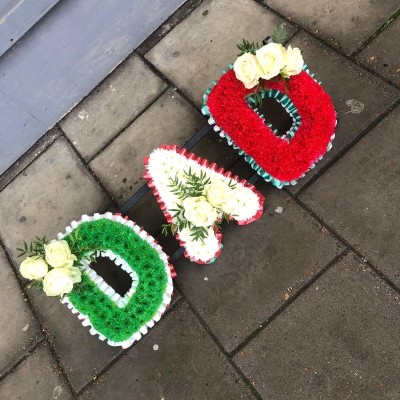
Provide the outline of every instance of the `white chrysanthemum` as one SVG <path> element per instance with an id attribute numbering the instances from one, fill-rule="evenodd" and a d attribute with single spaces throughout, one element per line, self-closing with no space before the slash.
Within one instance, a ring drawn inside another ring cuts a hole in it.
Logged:
<path id="1" fill-rule="evenodd" d="M 185 242 L 185 248 L 190 257 L 199 260 L 203 262 L 207 262 L 211 260 L 220 249 L 220 244 L 213 230 L 208 228 L 208 235 L 203 241 L 199 240 L 195 241 L 190 237 L 191 231 L 188 229 L 183 229 L 179 234 L 181 240 Z"/>
<path id="2" fill-rule="evenodd" d="M 184 182 L 184 172 L 190 168 L 193 174 L 198 175 L 205 170 L 198 162 L 187 158 L 177 152 L 165 149 L 157 149 L 150 156 L 148 165 L 148 169 L 160 197 L 168 210 L 175 209 L 182 204 L 182 200 L 177 197 L 177 195 L 171 192 L 171 178 L 178 177 L 179 180 Z M 210 192 L 208 201 L 216 207 L 220 208 L 225 212 L 232 215 L 236 220 L 245 221 L 255 216 L 259 208 L 259 200 L 257 195 L 253 191 L 242 184 L 220 174 L 213 170 L 208 168 L 207 174 L 211 181 L 211 186 L 214 185 L 214 191 Z M 204 261 L 211 260 L 219 250 L 219 243 L 212 229 L 209 229 L 210 235 L 202 242 L 193 240 L 189 230 L 183 230 L 180 234 L 180 238 L 185 244 L 186 250 L 190 257 Z M 235 185 L 234 189 L 227 189 L 230 183 Z M 217 212 L 217 217 L 222 217 L 221 212 Z M 203 195 L 207 196 L 207 189 Z"/>

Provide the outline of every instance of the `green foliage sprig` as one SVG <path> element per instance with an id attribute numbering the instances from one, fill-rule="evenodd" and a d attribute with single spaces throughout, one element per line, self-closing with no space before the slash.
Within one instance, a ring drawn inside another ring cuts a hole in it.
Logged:
<path id="1" fill-rule="evenodd" d="M 287 40 L 289 36 L 289 32 L 284 24 L 280 24 L 273 28 L 270 36 L 273 42 L 283 45 Z M 250 53 L 255 55 L 257 51 L 260 47 L 258 42 L 250 42 L 243 38 L 242 42 L 236 45 L 240 52 L 239 57 L 245 53 Z M 264 84 L 262 80 L 260 80 L 260 84 L 255 88 L 253 93 L 250 94 L 246 97 L 252 96 L 254 103 L 256 108 L 260 109 L 262 105 L 263 99 L 261 92 L 264 88 Z M 285 76 L 279 75 L 278 78 L 283 81 L 285 87 L 285 91 L 288 92 L 288 88 Z"/>
<path id="2" fill-rule="evenodd" d="M 170 178 L 171 184 L 167 186 L 173 189 L 170 191 L 177 196 L 179 200 L 183 200 L 188 197 L 196 197 L 200 196 L 204 194 L 205 186 L 211 182 L 207 176 L 205 172 L 201 171 L 200 176 L 193 173 L 190 167 L 189 170 L 183 172 L 186 182 L 184 183 L 180 181 L 178 177 Z"/>
<path id="3" fill-rule="evenodd" d="M 26 256 L 30 257 L 37 256 L 44 258 L 45 254 L 44 245 L 48 244 L 48 241 L 45 236 L 42 238 L 36 237 L 36 240 L 32 241 L 33 242 L 28 243 L 25 241 L 23 242 L 23 246 L 24 247 L 15 249 L 20 253 L 16 256 L 21 257 Z"/>
<path id="4" fill-rule="evenodd" d="M 271 38 L 274 43 L 282 44 L 282 45 L 287 41 L 289 34 L 289 33 L 284 24 L 282 24 L 275 26 L 272 30 L 271 34 Z"/>
<path id="5" fill-rule="evenodd" d="M 240 54 L 237 55 L 240 56 L 246 53 L 248 53 L 255 54 L 258 49 L 260 48 L 258 42 L 257 43 L 246 41 L 248 40 L 243 39 L 242 41 L 243 42 L 236 45 L 239 50 L 240 50 Z"/>
<path id="6" fill-rule="evenodd" d="M 89 263 L 93 262 L 96 260 L 98 252 L 102 253 L 100 247 L 96 248 L 84 246 L 80 243 L 79 231 L 80 229 L 79 227 L 72 232 L 69 236 L 69 246 L 72 254 L 76 256 L 78 260 L 73 264 L 78 267 L 83 267 L 82 261 L 86 260 Z M 34 241 L 30 242 L 23 241 L 23 247 L 15 249 L 19 252 L 18 253 L 17 257 L 36 257 L 45 258 L 45 245 L 49 244 L 49 242 L 45 236 L 41 238 L 37 237 Z"/>
<path id="7" fill-rule="evenodd" d="M 206 186 L 212 182 L 204 171 L 201 171 L 198 175 L 189 168 L 189 170 L 183 172 L 184 181 L 180 181 L 178 177 L 170 178 L 171 183 L 167 186 L 172 189 L 171 192 L 176 195 L 178 199 L 182 201 L 189 197 L 197 197 L 204 196 Z M 208 229 L 205 227 L 197 227 L 187 220 L 184 215 L 185 209 L 181 203 L 177 203 L 176 208 L 170 210 L 174 222 L 172 223 L 162 225 L 162 233 L 167 236 L 170 231 L 173 235 L 186 228 L 191 231 L 190 236 L 196 241 L 201 240 L 204 244 L 204 240 L 208 234 Z M 221 222 L 224 220 L 230 221 L 231 217 L 230 215 L 225 213 L 220 209 L 215 207 L 221 216 L 221 219 L 214 222 L 214 226 L 220 229 Z M 232 190 L 236 188 L 236 184 L 232 179 L 227 183 Z"/>

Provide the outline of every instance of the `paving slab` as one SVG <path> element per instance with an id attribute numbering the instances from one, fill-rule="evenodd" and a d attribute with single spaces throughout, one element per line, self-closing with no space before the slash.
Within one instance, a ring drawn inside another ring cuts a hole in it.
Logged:
<path id="1" fill-rule="evenodd" d="M 316 168 L 308 172 L 305 177 L 299 180 L 298 184 L 288 189 L 294 193 L 298 192 L 313 176 L 356 138 L 364 129 L 389 108 L 399 96 L 399 92 L 343 57 L 339 55 L 308 35 L 302 32 L 291 41 L 292 46 L 298 46 L 302 51 L 305 62 L 316 75 L 317 80 L 322 81 L 322 85 L 332 98 L 335 107 L 337 111 L 339 120 L 332 149 L 326 154 L 323 160 L 318 162 Z M 363 106 L 361 113 L 352 112 L 347 102 L 353 99 Z"/>
<path id="2" fill-rule="evenodd" d="M 235 61 L 238 53 L 236 46 L 244 38 L 251 41 L 261 41 L 270 34 L 273 27 L 284 21 L 252 0 L 237 0 L 233 2 L 228 0 L 209 1 L 204 2 L 148 52 L 146 56 L 158 69 L 183 91 L 200 107 L 204 91 L 209 88 L 214 80 L 219 78 L 222 70 Z M 291 35 L 296 30 L 288 25 Z"/>
<path id="3" fill-rule="evenodd" d="M 65 382 L 52 358 L 47 346 L 43 345 L 39 345 L 39 347 L 19 365 L 14 372 L 8 375 L 0 383 L 0 398 L 6 400 L 24 400 L 41 399 L 64 400 L 73 398 Z"/>
<path id="4" fill-rule="evenodd" d="M 392 290 L 382 281 L 378 279 L 361 263 L 351 253 L 335 265 L 319 279 L 312 286 L 269 325 L 234 358 L 236 362 L 264 399 L 285 400 L 302 400 L 306 399 L 337 400 L 349 399 L 354 400 L 396 400 L 400 392 L 400 382 L 398 375 L 400 364 L 400 339 L 398 332 L 400 321 L 400 295 Z"/>
<path id="5" fill-rule="evenodd" d="M 243 384 L 239 377 L 227 360 L 223 357 L 204 329 L 186 305 L 181 303 L 162 321 L 127 353 L 122 359 L 84 391 L 81 399 L 112 400 L 120 400 L 130 398 L 148 400 L 158 399 L 179 400 L 185 399 L 196 400 L 214 399 L 223 400 L 250 399 L 254 398 Z"/>
<path id="6" fill-rule="evenodd" d="M 165 90 L 167 86 L 163 81 L 152 72 L 138 56 L 132 56 L 118 67 L 111 75 L 77 106 L 60 122 L 60 126 L 80 153 L 86 159 L 90 159 L 141 112 Z"/>
<path id="7" fill-rule="evenodd" d="M 144 54 L 148 51 L 163 37 L 169 32 L 197 7 L 203 0 L 185 0 L 183 4 L 163 23 L 147 38 L 135 49 L 140 54 Z"/>
<path id="8" fill-rule="evenodd" d="M 16 247 L 21 245 L 24 240 L 31 241 L 37 236 L 41 237 L 46 235 L 50 239 L 55 238 L 56 234 L 61 231 L 73 220 L 78 218 L 85 213 L 92 213 L 98 211 L 107 205 L 109 200 L 100 187 L 86 169 L 64 138 L 59 138 L 21 174 L 0 193 L 0 234 L 15 264 L 19 266 L 20 260 L 16 258 Z"/>
<path id="9" fill-rule="evenodd" d="M 11 166 L 0 178 L 0 191 L 6 186 L 19 174 L 32 162 L 52 144 L 61 134 L 60 130 L 56 127 L 54 127 L 45 134 L 23 155 L 21 159 Z"/>
<path id="10" fill-rule="evenodd" d="M 399 4 L 397 0 L 389 0 L 381 2 L 358 0 L 354 0 L 350 2 L 346 0 L 337 0 L 333 2 L 329 0 L 321 0 L 317 4 L 311 0 L 300 0 L 295 2 L 287 0 L 264 0 L 264 3 L 327 41 L 336 46 L 346 53 L 350 54 L 359 48 L 365 40 L 376 32 L 384 23 L 388 19 L 397 11 Z"/>
<path id="11" fill-rule="evenodd" d="M 398 128 L 400 123 L 400 109 L 397 108 L 347 154 L 331 169 L 301 195 L 300 199 L 316 212 L 320 217 L 380 269 L 400 288 L 400 273 L 398 262 L 400 255 L 398 226 L 400 222 L 400 216 L 398 206 L 400 195 L 400 166 L 398 162 L 400 155 L 400 133 Z"/>
<path id="12" fill-rule="evenodd" d="M 99 178 L 110 190 L 118 204 L 123 204 L 144 182 L 142 177 L 144 172 L 143 159 L 155 148 L 162 144 L 174 144 L 183 145 L 206 122 L 203 116 L 190 105 L 177 93 L 173 89 L 169 89 L 144 113 L 136 120 L 116 139 L 89 164 Z"/>
<path id="13" fill-rule="evenodd" d="M 398 18 L 393 22 L 357 55 L 356 59 L 363 64 L 386 78 L 395 84 L 400 85 L 400 62 L 397 49 L 400 41 L 400 18 Z"/>
<path id="14" fill-rule="evenodd" d="M 42 339 L 42 335 L 34 318 L 30 310 L 27 305 L 11 267 L 8 262 L 2 249 L 0 247 L 0 302 L 3 306 L 0 311 L 0 374 L 10 367 L 29 351 L 38 341 Z"/>
<path id="15" fill-rule="evenodd" d="M 43 325 L 53 346 L 63 368 L 67 375 L 75 391 L 79 391 L 82 387 L 93 379 L 97 374 L 100 371 L 120 353 L 122 349 L 118 347 L 112 347 L 99 340 L 97 336 L 92 336 L 89 332 L 89 327 L 83 327 L 79 319 L 69 311 L 65 304 L 61 304 L 57 298 L 50 298 L 33 288 L 29 290 L 29 295 Z"/>
<path id="16" fill-rule="evenodd" d="M 342 250 L 339 244 L 326 232 L 285 193 L 262 184 L 261 189 L 266 198 L 265 210 L 262 219 L 247 226 L 237 226 L 232 223 L 222 229 L 224 249 L 215 263 L 203 266 L 192 263 L 183 258 L 176 263 L 177 281 L 183 292 L 200 314 L 226 350 L 230 352 L 267 319 L 291 296 L 324 267 Z"/>

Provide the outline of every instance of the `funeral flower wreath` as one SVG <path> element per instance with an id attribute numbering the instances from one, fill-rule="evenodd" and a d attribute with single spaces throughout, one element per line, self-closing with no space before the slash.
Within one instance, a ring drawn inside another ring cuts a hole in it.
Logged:
<path id="1" fill-rule="evenodd" d="M 286 185 L 294 184 L 321 159 L 331 147 L 336 125 L 336 112 L 329 96 L 304 63 L 300 49 L 289 46 L 285 48 L 281 43 L 270 42 L 260 47 L 256 44 L 245 41 L 237 47 L 243 52 L 218 81 L 213 81 L 213 87 L 205 92 L 204 96 L 202 112 L 209 117 L 209 122 L 220 135 L 228 141 L 265 180 L 280 188 Z M 265 122 L 265 117 L 259 111 L 260 105 L 267 96 L 273 98 L 282 105 L 293 121 L 291 128 L 282 136 L 269 124 Z"/>

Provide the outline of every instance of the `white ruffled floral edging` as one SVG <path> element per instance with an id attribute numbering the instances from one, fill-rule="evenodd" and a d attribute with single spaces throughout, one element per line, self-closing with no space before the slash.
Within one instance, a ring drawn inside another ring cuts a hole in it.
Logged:
<path id="1" fill-rule="evenodd" d="M 89 316 L 83 314 L 77 310 L 69 299 L 67 294 L 60 302 L 66 304 L 73 314 L 77 314 L 78 318 L 84 327 L 90 327 L 89 331 L 91 335 L 98 335 L 101 341 L 106 341 L 110 346 L 117 347 L 128 348 L 136 341 L 140 340 L 143 335 L 158 322 L 165 311 L 170 304 L 173 292 L 172 274 L 173 268 L 169 263 L 169 259 L 155 239 L 137 225 L 133 221 L 124 219 L 120 216 L 108 212 L 104 214 L 95 213 L 93 216 L 83 215 L 79 221 L 72 221 L 70 226 L 66 227 L 65 233 L 57 233 L 58 240 L 61 240 L 75 229 L 82 223 L 103 219 L 108 219 L 122 224 L 130 228 L 142 239 L 151 245 L 157 252 L 164 265 L 167 276 L 167 284 L 162 303 L 151 320 L 150 320 L 126 340 L 119 342 L 112 341 L 95 329 L 91 324 Z M 122 306 L 123 299 L 132 291 L 129 298 L 132 296 L 137 286 L 138 282 L 136 273 L 135 287 L 131 288 L 127 295 L 123 298 L 117 294 L 118 297 L 113 297 L 116 293 L 110 286 L 105 283 L 103 279 L 96 274 L 91 268 L 88 273 L 86 267 L 83 273 L 87 273 L 90 278 L 95 282 L 98 287 L 120 307 Z M 114 260 L 126 271 L 132 275 L 132 270 L 127 262 L 118 256 Z M 113 260 L 114 253 L 107 249 L 100 252 Z M 126 268 L 131 270 L 127 271 Z"/>
<path id="2" fill-rule="evenodd" d="M 217 165 L 188 152 L 184 149 L 180 149 L 175 145 L 161 146 L 153 151 L 145 160 L 146 172 L 145 177 L 149 182 L 149 186 L 153 191 L 169 223 L 173 223 L 174 219 L 169 211 L 176 208 L 179 201 L 177 195 L 171 192 L 170 179 L 177 177 L 182 180 L 184 176 L 184 172 L 190 169 L 195 175 L 205 171 L 212 182 L 221 180 L 227 184 L 233 182 L 236 186 L 234 199 L 235 203 L 232 214 L 239 225 L 245 225 L 257 219 L 262 215 L 264 198 L 256 189 L 245 180 L 241 180 L 229 172 L 225 172 L 223 168 L 218 168 Z M 176 234 L 178 240 L 185 249 L 185 256 L 193 262 L 204 264 L 214 262 L 221 252 L 222 247 L 221 240 L 222 236 L 219 230 L 209 227 L 207 237 L 203 242 L 192 240 L 190 229 L 184 229 Z"/>
<path id="3" fill-rule="evenodd" d="M 132 280 L 132 285 L 129 291 L 124 296 L 120 296 L 119 294 L 115 292 L 113 288 L 106 283 L 90 266 L 90 262 L 86 259 L 82 260 L 83 269 L 86 274 L 95 282 L 99 289 L 111 299 L 118 307 L 123 308 L 127 305 L 130 299 L 135 292 L 138 284 L 138 276 L 136 272 L 131 268 L 127 262 L 117 255 L 110 250 L 91 253 L 97 257 L 107 257 L 123 270 L 129 274 Z"/>

